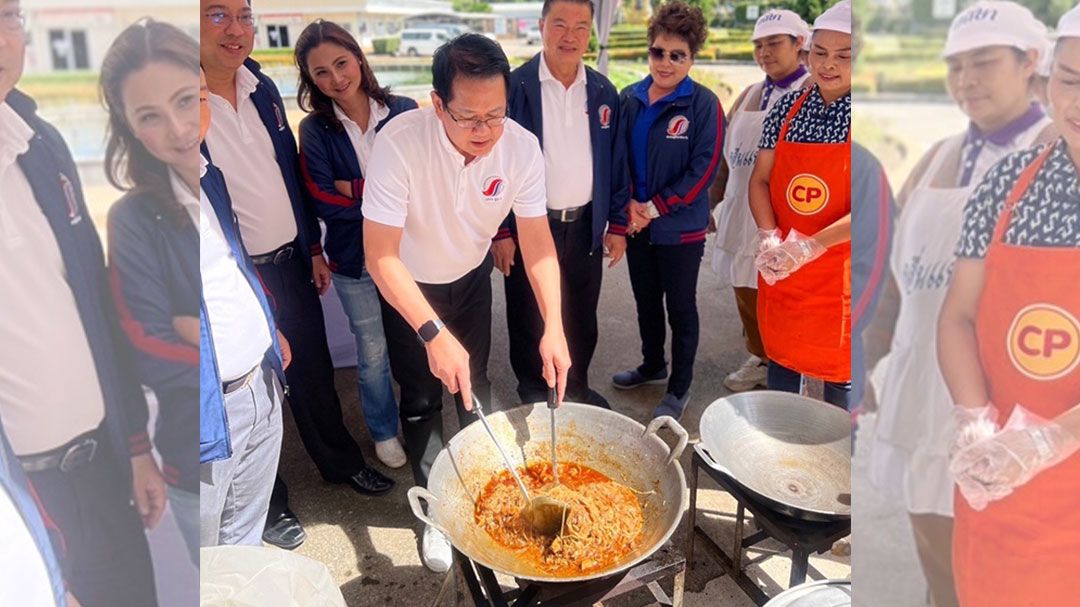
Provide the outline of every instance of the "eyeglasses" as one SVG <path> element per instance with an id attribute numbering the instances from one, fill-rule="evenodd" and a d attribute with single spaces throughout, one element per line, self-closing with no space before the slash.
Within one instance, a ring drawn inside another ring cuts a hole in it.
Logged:
<path id="1" fill-rule="evenodd" d="M 217 11 L 204 14 L 214 27 L 228 28 L 235 22 L 239 23 L 242 28 L 251 29 L 255 26 L 255 16 L 251 13 L 243 13 L 238 16 L 234 16 L 224 12 Z"/>
<path id="2" fill-rule="evenodd" d="M 501 116 L 484 119 L 475 118 L 465 119 L 459 119 L 450 111 L 448 107 L 444 105 L 444 109 L 454 123 L 460 128 L 470 130 L 478 129 L 482 125 L 486 125 L 488 128 L 493 129 L 504 124 L 508 117 L 505 113 Z"/>
<path id="3" fill-rule="evenodd" d="M 0 30 L 12 32 L 21 31 L 25 28 L 26 19 L 24 13 L 18 9 L 9 9 L 0 11 Z"/>
<path id="4" fill-rule="evenodd" d="M 682 64 L 688 59 L 689 53 L 677 50 L 669 51 L 668 50 L 656 47 L 649 47 L 648 51 L 651 58 L 658 61 L 662 61 L 667 54 L 667 56 L 673 64 Z"/>

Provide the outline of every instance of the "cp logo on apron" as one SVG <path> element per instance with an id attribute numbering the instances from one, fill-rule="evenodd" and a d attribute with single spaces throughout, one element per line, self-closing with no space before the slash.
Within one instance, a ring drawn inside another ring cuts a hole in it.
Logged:
<path id="1" fill-rule="evenodd" d="M 1080 362 L 1080 322 L 1066 310 L 1050 304 L 1040 303 L 1027 306 L 1017 313 L 1007 334 L 1007 348 L 1014 366 L 1026 376 L 1036 380 L 1054 380 L 1070 373 Z"/>
<path id="2" fill-rule="evenodd" d="M 801 173 L 792 178 L 786 189 L 786 198 L 789 205 L 796 213 L 803 215 L 813 215 L 819 212 L 827 205 L 829 198 L 829 189 L 825 182 L 817 176 L 807 173 Z"/>

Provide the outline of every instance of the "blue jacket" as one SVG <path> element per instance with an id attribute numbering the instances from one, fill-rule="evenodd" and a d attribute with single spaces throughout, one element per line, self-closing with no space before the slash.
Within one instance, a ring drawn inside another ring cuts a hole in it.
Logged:
<path id="1" fill-rule="evenodd" d="M 23 523 L 37 546 L 50 578 L 53 596 L 58 607 L 67 607 L 66 594 L 61 567 L 50 540 L 49 531 L 43 518 L 38 501 L 4 435 L 3 426 L 0 424 L 0 493 L 6 493 L 23 519 Z M 7 526 L 15 522 L 1 521 Z M 53 527 L 54 532 L 60 532 Z"/>
<path id="2" fill-rule="evenodd" d="M 205 463 L 226 459 L 232 456 L 227 415 L 225 410 L 222 383 L 213 343 L 213 332 L 209 322 L 204 298 L 200 302 L 200 462 Z M 281 384 L 286 385 L 281 362 L 281 351 L 276 332 L 276 326 L 264 287 L 240 238 L 239 228 L 223 176 L 215 166 L 209 164 L 200 182 L 202 191 L 210 202 L 214 210 L 232 254 L 259 301 L 270 330 L 274 346 L 268 350 L 266 356 Z"/>
<path id="3" fill-rule="evenodd" d="M 305 187 L 314 204 L 315 213 L 326 225 L 325 247 L 329 266 L 332 271 L 354 278 L 360 278 L 364 263 L 361 210 L 364 179 L 355 150 L 346 132 L 329 124 L 319 115 L 312 113 L 300 122 L 300 167 Z M 418 107 L 414 99 L 391 95 L 388 116 L 376 125 L 376 133 L 398 114 Z M 352 196 L 343 196 L 335 189 L 334 180 L 351 181 Z"/>
<path id="4" fill-rule="evenodd" d="M 6 98 L 9 106 L 35 131 L 28 151 L 17 158 L 56 240 L 95 365 L 105 408 L 105 428 L 120 462 L 126 462 L 129 457 L 151 451 L 147 432 L 148 410 L 137 372 L 115 313 L 115 306 L 111 296 L 101 243 L 86 207 L 76 166 L 66 145 L 58 131 L 36 114 L 36 104 L 20 91 L 11 91 Z M 130 466 L 120 465 L 117 473 L 130 475 Z M 60 377 L 63 369 L 56 369 Z"/>
<path id="5" fill-rule="evenodd" d="M 264 125 L 272 141 L 277 163 L 290 198 L 298 233 L 298 244 L 301 249 L 309 251 L 312 256 L 322 254 L 321 232 L 312 203 L 308 198 L 300 178 L 299 157 L 295 138 L 287 120 L 285 105 L 272 79 L 262 73 L 260 66 L 257 62 L 249 58 L 243 64 L 258 78 L 259 84 L 251 94 L 251 98 Z M 212 164 L 213 160 L 205 143 L 201 147 L 204 157 Z M 304 256 L 306 262 L 310 265 L 310 258 Z"/>
<path id="6" fill-rule="evenodd" d="M 620 133 L 620 106 L 617 91 L 606 77 L 586 66 L 587 109 L 589 118 L 593 165 L 592 228 L 594 251 L 601 247 L 605 230 L 613 234 L 625 235 L 628 222 L 626 207 L 630 197 L 626 167 L 626 151 L 625 140 Z M 539 64 L 543 54 L 538 54 L 527 62 L 511 72 L 511 81 L 508 116 L 534 134 L 543 147 L 542 97 L 539 76 Z M 515 232 L 514 215 L 510 213 L 493 240 L 509 237 Z"/>
<path id="7" fill-rule="evenodd" d="M 198 492 L 199 469 L 195 443 L 199 425 L 199 412 L 193 406 L 199 390 L 199 350 L 179 337 L 171 323 L 174 316 L 198 317 L 200 308 L 199 233 L 186 211 L 175 202 L 171 191 L 167 192 L 168 200 L 163 200 L 144 191 L 132 191 L 110 207 L 108 241 L 110 276 L 121 324 L 134 350 L 141 383 L 154 391 L 159 407 L 154 442 L 163 460 L 163 472 L 167 483 L 187 491 Z"/>
<path id="8" fill-rule="evenodd" d="M 687 77 L 677 86 L 674 92 L 650 106 L 648 102 L 648 90 L 653 78 L 649 77 L 627 87 L 621 93 L 622 132 L 629 149 L 629 162 L 634 199 L 643 202 L 651 200 L 661 215 L 648 226 L 652 244 L 673 245 L 705 241 L 709 217 L 709 188 L 721 160 L 725 127 L 723 110 L 717 98 L 710 90 Z"/>

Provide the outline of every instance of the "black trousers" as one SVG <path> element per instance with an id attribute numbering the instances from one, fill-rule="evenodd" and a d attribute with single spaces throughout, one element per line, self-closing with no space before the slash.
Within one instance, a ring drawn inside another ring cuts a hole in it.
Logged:
<path id="1" fill-rule="evenodd" d="M 426 486 L 431 466 L 444 444 L 442 414 L 443 383 L 430 372 L 426 348 L 418 339 L 415 331 L 391 305 L 382 299 L 384 324 L 392 375 L 400 387 L 400 413 L 405 446 L 416 484 Z M 480 266 L 452 283 L 436 285 L 419 284 L 421 292 L 450 332 L 469 353 L 472 390 L 481 401 L 486 411 L 491 411 L 491 387 L 487 374 L 491 340 L 492 296 L 490 274 L 494 263 L 489 255 Z M 464 427 L 476 419 L 475 413 L 466 411 L 459 393 L 454 398 L 460 426 Z"/>
<path id="2" fill-rule="evenodd" d="M 60 530 L 64 546 L 53 546 L 63 563 L 65 581 L 69 590 L 84 607 L 157 606 L 154 575 L 150 552 L 141 519 L 132 502 L 132 487 L 130 483 L 130 462 L 119 459 L 105 438 L 97 447 L 94 459 L 88 464 L 65 473 L 55 469 L 27 474 L 46 511 Z M 98 441 L 107 433 L 98 432 Z"/>
<path id="3" fill-rule="evenodd" d="M 693 369 L 699 338 L 699 317 L 696 302 L 696 292 L 699 270 L 704 250 L 704 242 L 675 245 L 654 245 L 649 242 L 649 230 L 628 239 L 627 255 L 628 267 L 637 310 L 639 329 L 642 341 L 642 363 L 639 369 L 649 376 L 666 367 L 665 354 L 666 329 L 665 324 L 665 306 L 672 333 L 672 366 L 667 391 L 681 398 L 690 388 L 693 377 Z"/>
<path id="4" fill-rule="evenodd" d="M 295 256 L 279 265 L 263 264 L 256 267 L 271 296 L 277 326 L 289 343 L 293 360 L 285 372 L 289 390 L 287 399 L 303 445 L 324 479 L 329 482 L 342 482 L 366 466 L 360 448 L 345 426 L 339 398 L 335 388 L 333 363 L 326 340 L 323 314 L 318 293 L 312 281 L 308 264 L 302 257 Z M 268 516 L 272 521 L 288 507 L 287 489 L 279 474 L 272 495 Z"/>
<path id="5" fill-rule="evenodd" d="M 568 375 L 566 400 L 580 402 L 593 402 L 606 406 L 606 402 L 589 388 L 588 372 L 598 341 L 597 311 L 603 274 L 603 256 L 601 250 L 592 251 L 592 204 L 576 222 L 568 223 L 553 220 L 549 223 L 560 265 L 563 324 L 572 364 Z M 548 388 L 542 376 L 542 362 L 539 352 L 539 344 L 543 334 L 544 324 L 518 247 L 510 275 L 504 280 L 509 340 L 510 362 L 518 382 L 518 395 L 523 403 L 546 401 Z"/>

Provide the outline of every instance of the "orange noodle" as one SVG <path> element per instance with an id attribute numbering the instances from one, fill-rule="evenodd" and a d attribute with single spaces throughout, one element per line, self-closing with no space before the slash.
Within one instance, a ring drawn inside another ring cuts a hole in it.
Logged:
<path id="1" fill-rule="evenodd" d="M 635 547 L 643 527 L 643 509 L 634 491 L 589 467 L 573 463 L 559 463 L 559 485 L 553 485 L 551 463 L 537 463 L 518 470 L 531 495 L 546 495 L 569 504 L 560 534 L 553 538 L 537 532 L 520 514 L 526 502 L 509 472 L 504 470 L 493 476 L 481 493 L 475 508 L 475 521 L 499 544 L 520 554 L 522 558 L 535 564 L 542 570 L 554 576 L 575 576 L 605 568 L 617 562 Z"/>

